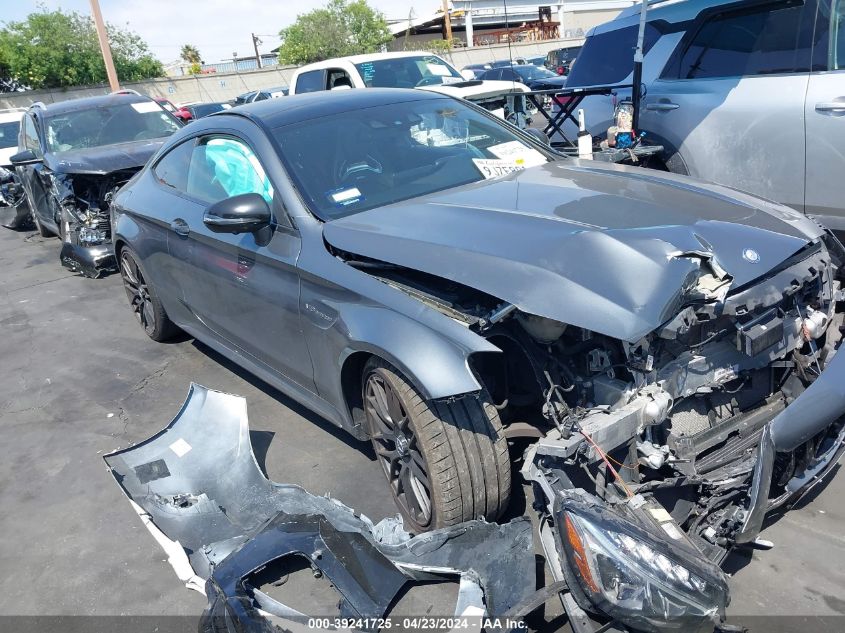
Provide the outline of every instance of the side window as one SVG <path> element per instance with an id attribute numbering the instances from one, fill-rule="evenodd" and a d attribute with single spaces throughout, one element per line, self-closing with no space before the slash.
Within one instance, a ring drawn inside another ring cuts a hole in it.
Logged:
<path id="1" fill-rule="evenodd" d="M 341 69 L 329 69 L 327 72 L 327 87 L 329 90 L 337 88 L 346 87 L 352 88 L 353 86 L 352 81 L 348 73 Z"/>
<path id="2" fill-rule="evenodd" d="M 22 133 L 23 148 L 26 150 L 32 150 L 37 156 L 41 156 L 42 153 L 34 120 L 31 115 L 26 115 L 23 122 Z"/>
<path id="3" fill-rule="evenodd" d="M 302 73 L 298 76 L 296 84 L 296 94 L 325 90 L 326 87 L 323 78 L 324 76 L 324 70 L 315 70 Z"/>
<path id="4" fill-rule="evenodd" d="M 637 41 L 639 26 L 635 25 L 624 28 L 595 34 L 587 38 L 569 75 L 567 86 L 605 85 L 619 83 L 632 73 L 632 60 Z M 644 38 L 644 54 L 648 54 L 652 47 L 661 38 L 661 33 L 653 22 L 647 22 Z M 562 52 L 557 65 L 562 65 L 565 60 L 565 52 Z"/>
<path id="5" fill-rule="evenodd" d="M 805 20 L 805 4 L 789 0 L 714 15 L 701 26 L 679 60 L 675 78 L 683 79 L 749 76 L 809 71 L 812 28 L 810 20 Z"/>
<path id="6" fill-rule="evenodd" d="M 257 193 L 263 196 L 268 203 L 272 203 L 274 192 L 271 184 L 255 153 L 242 141 L 229 137 L 204 137 L 193 149 L 189 164 L 186 190 L 188 194 L 209 203 L 214 203 L 227 198 L 246 193 Z"/>
<path id="7" fill-rule="evenodd" d="M 152 171 L 157 181 L 164 186 L 172 188 L 181 193 L 186 193 L 189 167 L 196 139 L 192 139 L 178 145 L 170 150 L 166 155 L 157 162 Z"/>

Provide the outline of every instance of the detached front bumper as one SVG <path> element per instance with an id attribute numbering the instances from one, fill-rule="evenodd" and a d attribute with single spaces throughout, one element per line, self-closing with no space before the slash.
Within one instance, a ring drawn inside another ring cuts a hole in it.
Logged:
<path id="1" fill-rule="evenodd" d="M 60 255 L 60 260 L 63 266 L 75 272 L 80 272 L 88 277 L 97 278 L 103 273 L 116 270 L 116 260 L 111 242 L 95 246 L 84 246 L 64 241 Z"/>
<path id="2" fill-rule="evenodd" d="M 845 425 L 833 438 L 829 438 L 811 464 L 801 473 L 787 483 L 785 492 L 776 499 L 768 499 L 776 453 L 792 451 L 819 434 L 845 416 L 845 353 L 841 347 L 819 377 L 794 401 L 773 419 L 764 432 L 759 448 L 750 495 L 749 509 L 742 531 L 736 540 L 739 544 L 753 541 L 759 533 L 766 513 L 791 501 L 796 501 L 831 472 L 845 450 Z"/>

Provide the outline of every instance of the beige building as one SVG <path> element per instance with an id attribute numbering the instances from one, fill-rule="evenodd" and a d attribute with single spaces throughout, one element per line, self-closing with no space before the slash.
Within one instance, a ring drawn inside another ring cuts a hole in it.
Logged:
<path id="1" fill-rule="evenodd" d="M 453 37 L 467 47 L 536 41 L 583 38 L 589 29 L 612 19 L 622 10 L 638 3 L 636 0 L 578 0 L 532 3 L 521 0 L 451 0 L 449 11 Z M 394 50 L 423 47 L 425 41 L 445 39 L 445 21 L 442 9 L 438 10 L 436 0 L 433 13 L 407 16 L 390 20 L 390 26 L 396 40 L 390 48 Z"/>

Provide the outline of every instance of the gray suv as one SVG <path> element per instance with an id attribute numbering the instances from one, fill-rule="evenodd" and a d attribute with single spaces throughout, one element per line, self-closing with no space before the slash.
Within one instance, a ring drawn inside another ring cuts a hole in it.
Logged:
<path id="1" fill-rule="evenodd" d="M 833 229 L 845 232 L 845 199 L 841 182 L 845 151 L 845 0 L 749 1 L 690 0 L 686 2 L 650 1 L 646 32 L 643 80 L 646 90 L 639 124 L 651 139 L 666 146 L 666 167 L 671 171 L 713 181 L 773 199 L 814 216 Z M 568 79 L 568 87 L 631 83 L 632 59 L 639 19 L 639 6 L 592 30 Z M 593 135 L 603 135 L 612 120 L 613 100 L 609 97 L 590 97 L 584 103 Z"/>

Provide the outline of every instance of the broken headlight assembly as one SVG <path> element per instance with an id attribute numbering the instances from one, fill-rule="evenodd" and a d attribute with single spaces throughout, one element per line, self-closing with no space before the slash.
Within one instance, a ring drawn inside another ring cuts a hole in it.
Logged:
<path id="1" fill-rule="evenodd" d="M 699 564 L 688 550 L 684 556 L 673 556 L 667 547 L 646 530 L 609 512 L 581 512 L 567 508 L 557 511 L 559 533 L 568 564 L 567 582 L 574 590 L 573 595 L 584 608 L 600 611 L 609 617 L 638 630 L 660 633 L 667 631 L 710 631 L 723 619 L 728 600 L 727 584 L 720 570 L 702 558 Z"/>

